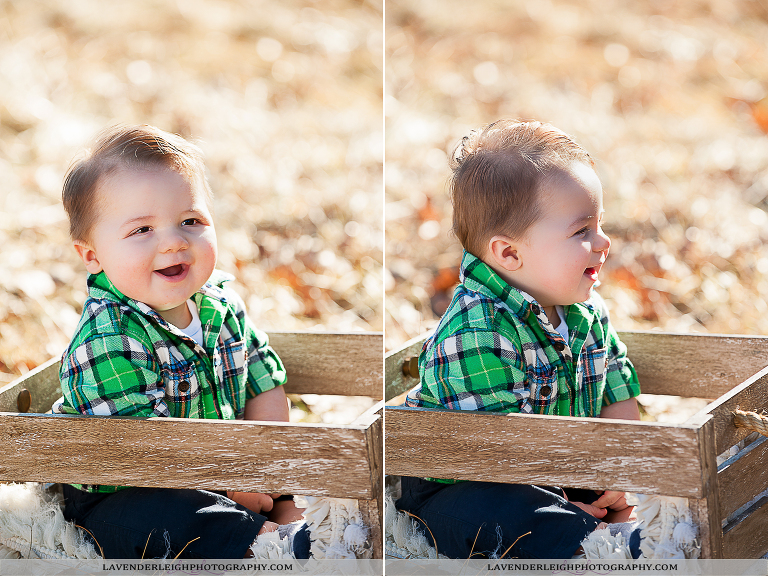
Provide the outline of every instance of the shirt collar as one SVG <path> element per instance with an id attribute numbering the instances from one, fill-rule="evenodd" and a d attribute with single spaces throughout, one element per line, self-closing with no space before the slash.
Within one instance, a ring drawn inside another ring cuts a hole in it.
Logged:
<path id="1" fill-rule="evenodd" d="M 523 320 L 527 320 L 532 312 L 544 326 L 547 322 L 546 314 L 536 300 L 529 294 L 510 285 L 495 272 L 491 267 L 475 256 L 465 250 L 463 254 L 459 275 L 461 283 L 467 288 L 471 290 L 499 300 L 513 313 Z M 581 316 L 592 316 L 594 312 L 594 305 L 590 299 L 585 302 L 563 307 L 566 319 L 573 312 L 579 312 Z"/>
<path id="2" fill-rule="evenodd" d="M 164 326 L 170 326 L 162 317 L 149 306 L 144 303 L 125 296 L 112 282 L 103 271 L 96 274 L 89 274 L 87 280 L 88 296 L 94 299 L 105 299 L 115 301 L 129 306 L 154 319 Z M 224 283 L 233 279 L 232 275 L 220 271 L 215 269 L 207 282 L 195 294 L 201 294 L 218 301 L 223 305 L 227 305 L 227 298 L 223 288 Z"/>

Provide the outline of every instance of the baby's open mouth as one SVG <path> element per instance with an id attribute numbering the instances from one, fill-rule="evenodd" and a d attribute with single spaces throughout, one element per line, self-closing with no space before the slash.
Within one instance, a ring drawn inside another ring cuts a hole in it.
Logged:
<path id="1" fill-rule="evenodd" d="M 156 272 L 164 276 L 171 278 L 181 275 L 185 269 L 185 264 L 178 264 L 176 265 L 170 266 L 163 269 L 156 270 Z"/>
<path id="2" fill-rule="evenodd" d="M 599 271 L 601 267 L 601 265 L 597 265 L 599 266 L 591 267 L 585 269 L 584 274 L 594 281 L 596 281 L 598 277 Z"/>

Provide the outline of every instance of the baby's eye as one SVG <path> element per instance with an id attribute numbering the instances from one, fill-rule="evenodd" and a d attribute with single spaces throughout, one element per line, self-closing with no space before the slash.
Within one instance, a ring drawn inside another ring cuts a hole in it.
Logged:
<path id="1" fill-rule="evenodd" d="M 582 236 L 586 234 L 589 229 L 587 226 L 586 226 L 576 231 L 578 232 L 575 232 L 574 236 Z"/>
<path id="2" fill-rule="evenodd" d="M 142 226 L 132 231 L 129 235 L 145 234 L 146 233 L 150 231 L 151 231 L 151 227 L 147 226 Z"/>
<path id="3" fill-rule="evenodd" d="M 200 220 L 196 218 L 189 218 L 182 221 L 182 226 L 191 226 L 201 224 Z"/>

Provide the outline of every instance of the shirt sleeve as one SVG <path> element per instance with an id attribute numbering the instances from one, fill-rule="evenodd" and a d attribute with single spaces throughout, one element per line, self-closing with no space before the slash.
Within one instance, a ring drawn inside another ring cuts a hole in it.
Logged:
<path id="1" fill-rule="evenodd" d="M 433 347 L 427 343 L 419 359 L 421 383 L 409 393 L 406 400 L 405 406 L 436 407 L 463 410 L 514 413 L 531 413 L 530 393 L 522 359 L 518 350 L 510 340 L 493 331 L 487 330 L 466 330 L 449 336 Z"/>
<path id="2" fill-rule="evenodd" d="M 169 411 L 164 399 L 164 388 L 157 363 L 150 351 L 136 339 L 122 334 L 97 334 L 70 351 L 63 360 L 60 372 L 60 377 L 64 400 L 58 409 L 61 413 L 77 413 L 90 415 L 153 416 L 169 416 Z"/>
<path id="3" fill-rule="evenodd" d="M 239 296 L 232 292 L 231 299 L 235 305 L 236 315 L 243 327 L 247 349 L 246 369 L 247 373 L 246 384 L 246 399 L 250 399 L 261 393 L 285 384 L 287 377 L 283 363 L 277 354 L 270 346 L 267 334 L 257 329 L 245 311 L 245 305 Z"/>
<path id="4" fill-rule="evenodd" d="M 627 356 L 627 347 L 619 338 L 609 319 L 607 310 L 604 303 L 601 308 L 601 317 L 600 321 L 604 329 L 607 352 L 606 369 L 606 381 L 603 399 L 603 405 L 608 405 L 635 397 L 640 394 L 640 384 L 634 367 Z"/>

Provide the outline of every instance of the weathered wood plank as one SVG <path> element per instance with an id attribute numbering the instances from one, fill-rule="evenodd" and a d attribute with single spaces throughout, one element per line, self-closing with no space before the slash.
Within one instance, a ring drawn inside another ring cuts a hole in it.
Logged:
<path id="1" fill-rule="evenodd" d="M 751 433 L 752 432 L 744 428 L 737 428 L 733 423 L 733 411 L 737 408 L 746 411 L 753 411 L 759 413 L 763 410 L 768 408 L 768 368 L 764 368 L 757 373 L 740 384 L 705 407 L 699 414 L 711 414 L 714 418 L 716 445 L 718 454 L 723 452 Z"/>
<path id="2" fill-rule="evenodd" d="M 380 507 L 381 498 L 370 500 L 358 500 L 358 504 L 364 524 L 370 528 L 370 533 L 369 538 L 373 554 L 373 559 L 384 559 L 382 532 L 383 534 L 383 522 Z"/>
<path id="3" fill-rule="evenodd" d="M 385 380 L 386 384 L 385 393 L 385 400 L 389 400 L 405 392 L 414 386 L 418 382 L 418 378 L 407 376 L 402 372 L 402 365 L 405 358 L 418 356 L 422 348 L 424 342 L 431 334 L 431 332 L 427 334 L 419 336 L 407 342 L 398 349 L 388 353 L 385 357 Z"/>
<path id="4" fill-rule="evenodd" d="M 273 492 L 364 499 L 378 498 L 374 488 L 380 471 L 378 461 L 372 462 L 366 427 L 164 418 L 137 418 L 66 416 L 0 413 L 0 445 L 4 450 L 0 462 L 0 481 L 26 481 L 107 484 L 153 487 L 200 488 L 227 490 Z"/>
<path id="5" fill-rule="evenodd" d="M 756 497 L 768 488 L 768 440 L 761 436 L 760 439 L 747 447 L 724 466 L 718 473 L 718 483 L 722 487 L 720 501 L 721 518 L 727 518 L 736 511 Z"/>
<path id="6" fill-rule="evenodd" d="M 354 396 L 367 396 L 378 399 L 382 399 L 383 365 L 382 359 L 383 349 L 383 333 L 355 333 L 269 332 L 270 343 L 285 364 L 288 375 L 287 393 L 306 393 Z"/>
<path id="7" fill-rule="evenodd" d="M 643 393 L 673 395 L 686 397 L 717 398 L 768 365 L 768 337 L 755 336 L 662 333 L 657 332 L 624 331 L 618 334 L 627 347 L 629 356 L 637 370 Z M 385 361 L 386 399 L 392 398 L 414 386 L 418 380 L 402 375 L 402 363 L 405 358 L 418 355 L 427 334 L 407 342 L 399 349 L 388 354 Z"/>
<path id="8" fill-rule="evenodd" d="M 496 414 L 387 407 L 385 411 L 385 455 L 388 474 L 505 482 L 516 482 L 598 489 L 613 489 L 643 493 L 704 498 L 698 427 L 600 419 Z"/>
<path id="9" fill-rule="evenodd" d="M 383 368 L 382 357 L 383 335 L 379 333 L 346 333 L 268 332 L 271 344 L 283 361 L 288 374 L 288 382 L 285 387 L 286 392 L 299 394 L 306 393 L 354 396 L 367 396 L 378 399 L 382 398 L 382 386 Z M 22 387 L 31 391 L 32 403 L 29 412 L 44 413 L 49 411 L 53 402 L 61 396 L 58 375 L 59 359 L 52 359 L 27 374 L 0 389 L 0 411 L 18 412 L 17 397 Z"/>
<path id="10" fill-rule="evenodd" d="M 697 430 L 697 439 L 700 448 L 701 468 L 701 485 L 704 497 L 689 500 L 694 522 L 699 528 L 699 538 L 701 542 L 701 552 L 702 558 L 713 559 L 719 559 L 723 557 L 723 539 L 719 500 L 720 494 L 717 471 L 717 454 L 715 450 L 714 421 L 710 415 L 702 415 L 693 423 L 698 425 Z"/>
<path id="11" fill-rule="evenodd" d="M 385 403 L 381 400 L 369 408 L 349 424 L 352 426 L 369 426 L 376 417 L 381 417 Z"/>
<path id="12" fill-rule="evenodd" d="M 0 388 L 0 412 L 19 412 L 17 405 L 17 398 L 21 390 L 25 388 L 30 391 L 32 403 L 28 412 L 40 412 L 44 413 L 50 410 L 53 402 L 61 396 L 58 374 L 59 360 L 54 358 L 39 366 L 22 377 Z"/>
<path id="13" fill-rule="evenodd" d="M 662 394 L 716 399 L 768 365 L 768 337 L 754 336 L 662 333 L 628 331 L 619 333 L 620 339 L 626 344 L 629 356 L 637 370 L 643 393 Z"/>
<path id="14" fill-rule="evenodd" d="M 369 450 L 368 455 L 371 477 L 371 488 L 374 498 L 369 500 L 360 500 L 359 504 L 365 524 L 371 528 L 371 542 L 375 559 L 383 559 L 383 490 L 382 481 L 384 472 L 383 451 L 383 407 L 378 410 L 379 418 L 366 429 L 366 442 Z"/>
<path id="15" fill-rule="evenodd" d="M 762 558 L 768 551 L 768 497 L 764 497 L 758 501 L 725 529 L 725 533 L 723 538 L 725 558 L 734 559 Z"/>

